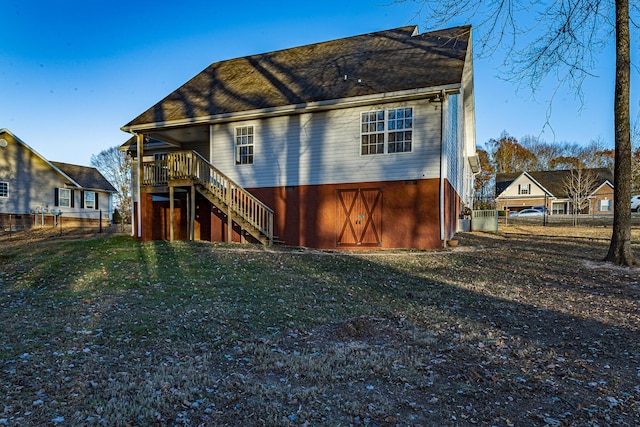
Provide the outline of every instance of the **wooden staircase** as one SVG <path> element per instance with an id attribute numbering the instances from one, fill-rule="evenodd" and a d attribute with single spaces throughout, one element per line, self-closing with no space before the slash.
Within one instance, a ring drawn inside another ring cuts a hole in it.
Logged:
<path id="1" fill-rule="evenodd" d="M 143 186 L 192 186 L 212 204 L 226 214 L 228 218 L 228 236 L 231 236 L 232 223 L 236 223 L 241 229 L 263 244 L 268 246 L 274 242 L 273 229 L 273 211 L 267 206 L 217 169 L 195 151 L 179 151 L 156 156 L 156 160 L 143 163 Z"/>

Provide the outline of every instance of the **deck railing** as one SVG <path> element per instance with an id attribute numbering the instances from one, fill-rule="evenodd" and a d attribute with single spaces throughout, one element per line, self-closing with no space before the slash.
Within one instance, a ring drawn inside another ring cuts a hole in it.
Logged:
<path id="1" fill-rule="evenodd" d="M 222 202 L 236 215 L 258 230 L 271 241 L 273 240 L 273 211 L 258 199 L 218 170 L 199 154 L 193 151 L 180 151 L 156 156 L 156 160 L 143 163 L 143 186 L 157 186 L 168 185 L 170 181 L 181 180 L 193 180 L 199 183 L 211 194 Z"/>

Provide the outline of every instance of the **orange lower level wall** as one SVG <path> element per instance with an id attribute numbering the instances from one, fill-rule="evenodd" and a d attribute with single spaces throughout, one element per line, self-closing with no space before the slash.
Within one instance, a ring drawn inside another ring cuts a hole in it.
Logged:
<path id="1" fill-rule="evenodd" d="M 367 183 L 246 189 L 274 210 L 274 237 L 288 245 L 328 249 L 383 248 L 405 248 L 434 249 L 443 247 L 440 226 L 440 182 L 437 178 L 425 180 L 377 182 Z M 194 228 L 196 240 L 227 241 L 226 215 L 210 205 L 201 195 L 196 196 L 196 223 Z M 167 201 L 153 201 L 150 194 L 142 194 L 142 240 L 160 240 L 169 238 L 169 205 Z M 460 206 L 460 198 L 445 180 L 444 209 L 444 240 L 448 240 L 455 234 Z M 186 205 L 185 193 L 176 195 L 174 215 L 174 239 L 188 239 Z M 234 224 L 232 241 L 241 242 L 241 230 Z"/>

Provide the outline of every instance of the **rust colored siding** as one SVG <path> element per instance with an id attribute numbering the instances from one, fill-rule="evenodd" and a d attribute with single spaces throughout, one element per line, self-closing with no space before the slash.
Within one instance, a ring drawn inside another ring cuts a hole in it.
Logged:
<path id="1" fill-rule="evenodd" d="M 288 245 L 330 249 L 379 248 L 403 248 L 434 249 L 442 247 L 439 216 L 440 184 L 438 179 L 374 182 L 347 184 L 247 189 L 274 210 L 274 234 L 278 240 Z M 196 197 L 196 213 L 195 240 L 227 241 L 226 214 L 208 203 L 201 195 Z M 151 195 L 142 193 L 143 230 L 142 240 L 169 240 L 169 201 L 152 201 Z M 458 216 L 460 212 L 460 198 L 449 183 L 445 181 L 445 240 L 450 239 L 456 232 Z M 174 239 L 188 239 L 186 200 L 177 199 L 174 206 Z M 238 242 L 243 241 L 240 228 L 234 225 L 232 241 Z"/>
<path id="2" fill-rule="evenodd" d="M 274 210 L 274 234 L 287 245 L 312 247 L 330 249 L 345 247 L 338 244 L 340 235 L 345 224 L 345 213 L 339 195 L 355 190 L 369 190 L 362 199 L 369 202 L 370 209 L 373 205 L 378 193 L 370 191 L 374 189 L 381 191 L 376 209 L 380 211 L 370 212 L 379 237 L 375 235 L 371 226 L 365 232 L 365 240 L 373 245 L 359 245 L 353 240 L 346 248 L 363 247 L 434 249 L 442 247 L 439 228 L 439 180 L 435 179 L 426 180 L 396 181 L 310 186 L 261 188 L 248 190 Z M 360 215 L 366 216 L 362 220 L 367 221 L 367 212 L 351 213 L 356 219 Z M 374 243 L 380 237 L 380 245 Z"/>

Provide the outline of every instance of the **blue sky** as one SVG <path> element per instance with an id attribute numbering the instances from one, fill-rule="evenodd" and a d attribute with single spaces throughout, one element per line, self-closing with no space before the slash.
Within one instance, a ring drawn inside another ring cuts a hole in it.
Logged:
<path id="1" fill-rule="evenodd" d="M 7 128 L 49 160 L 89 165 L 91 155 L 124 142 L 129 138 L 120 128 L 201 71 L 212 62 L 408 25 L 418 24 L 421 32 L 426 30 L 425 17 L 418 14 L 418 3 L 393 4 L 390 0 L 366 0 L 310 2 L 277 2 L 196 0 L 141 2 L 135 0 L 102 2 L 69 0 L 52 1 L 0 0 L 0 93 L 0 128 Z M 613 146 L 613 47 L 601 59 L 602 68 L 585 84 L 583 105 L 570 91 L 560 90 L 550 107 L 548 102 L 555 86 L 552 82 L 533 98 L 526 88 L 517 91 L 515 86 L 502 80 L 499 68 L 502 57 L 475 60 L 476 117 L 478 146 L 506 131 L 513 136 L 536 135 L 547 141 L 588 143 L 596 137 Z M 636 117 L 639 108 L 638 75 L 636 70 L 632 77 L 632 118 Z M 546 125 L 549 107 L 552 115 Z"/>

